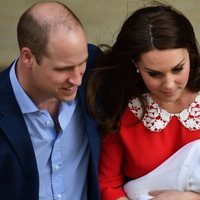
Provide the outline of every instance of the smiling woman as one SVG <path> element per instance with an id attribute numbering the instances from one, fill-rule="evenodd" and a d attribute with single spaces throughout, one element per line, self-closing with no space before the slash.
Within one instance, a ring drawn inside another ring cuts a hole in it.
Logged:
<path id="1" fill-rule="evenodd" d="M 182 49 L 162 50 L 163 51 L 157 50 L 150 51 L 141 55 L 139 62 L 135 64 L 136 68 L 138 69 L 145 84 L 149 91 L 151 91 L 151 96 L 158 105 L 162 108 L 171 113 L 176 113 L 180 112 L 184 109 L 189 106 L 189 105 L 193 100 L 196 93 L 193 94 L 190 90 L 184 90 L 188 82 L 189 77 L 190 65 L 189 55 L 187 49 L 183 48 Z"/>
<path id="2" fill-rule="evenodd" d="M 180 12 L 172 7 L 162 4 L 158 4 L 141 8 L 132 13 L 123 24 L 114 44 L 111 47 L 107 46 L 103 46 L 101 55 L 89 79 L 87 100 L 89 109 L 92 115 L 99 121 L 103 133 L 102 142 L 99 171 L 99 176 L 101 195 L 101 200 L 108 200 L 110 199 L 121 200 L 129 199 L 146 200 L 153 197 L 148 196 L 149 192 L 154 198 L 152 199 L 166 200 L 170 199 L 177 200 L 185 199 L 190 200 L 200 198 L 200 182 L 195 182 L 199 187 L 192 187 L 188 190 L 182 185 L 179 187 L 173 188 L 168 186 L 164 178 L 162 181 L 162 192 L 154 191 L 150 191 L 151 187 L 156 179 L 152 178 L 162 175 L 160 170 L 154 172 L 151 178 L 147 185 L 143 184 L 148 178 L 143 181 L 143 177 L 158 167 L 180 149 L 189 143 L 200 139 L 200 127 L 199 123 L 200 113 L 200 55 L 193 28 L 189 20 Z M 144 193 L 137 191 L 135 184 L 138 180 L 141 180 L 140 184 L 143 189 Z M 172 169 L 176 168 L 174 175 L 178 173 L 180 168 L 174 163 L 172 163 Z M 191 162 L 198 160 L 194 154 L 190 158 Z M 181 154 L 180 157 L 183 162 L 186 154 Z M 153 186 L 153 190 L 160 190 L 160 187 Z M 168 170 L 168 165 L 164 165 L 164 169 Z M 139 194 L 140 196 L 129 195 L 131 194 Z M 200 151 L 199 144 L 196 151 Z M 189 170 L 193 170 L 193 165 Z M 128 183 L 132 180 L 132 185 Z M 165 176 L 169 175 L 164 173 Z"/>

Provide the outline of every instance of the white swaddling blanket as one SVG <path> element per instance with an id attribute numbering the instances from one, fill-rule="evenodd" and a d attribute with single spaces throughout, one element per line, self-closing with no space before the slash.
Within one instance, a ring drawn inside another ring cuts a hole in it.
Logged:
<path id="1" fill-rule="evenodd" d="M 124 185 L 124 189 L 129 199 L 134 200 L 147 200 L 153 197 L 148 195 L 148 191 L 163 190 L 169 189 L 171 190 L 188 191 L 192 191 L 200 193 L 200 140 L 196 140 L 186 145 L 179 150 L 159 166 L 155 169 L 149 173 L 137 179 L 132 180 L 128 182 Z"/>

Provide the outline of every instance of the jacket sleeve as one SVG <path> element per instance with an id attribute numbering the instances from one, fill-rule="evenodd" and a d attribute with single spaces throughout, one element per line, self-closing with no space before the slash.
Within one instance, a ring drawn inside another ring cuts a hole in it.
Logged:
<path id="1" fill-rule="evenodd" d="M 113 133 L 115 134 L 110 134 L 103 138 L 102 143 L 100 159 L 99 168 L 99 179 L 101 196 L 101 200 L 114 200 L 121 197 L 125 197 L 126 195 L 122 187 L 124 183 L 123 176 L 122 167 L 123 169 L 123 163 L 124 153 L 123 146 L 120 139 L 120 135 L 117 133 Z"/>

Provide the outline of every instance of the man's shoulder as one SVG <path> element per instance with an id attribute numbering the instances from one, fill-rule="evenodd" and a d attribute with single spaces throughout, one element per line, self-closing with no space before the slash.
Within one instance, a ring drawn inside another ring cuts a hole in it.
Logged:
<path id="1" fill-rule="evenodd" d="M 100 50 L 96 45 L 92 44 L 88 44 L 88 55 L 89 53 L 87 63 L 87 68 L 90 68 L 94 66 L 95 62 L 95 61 L 97 57 L 100 52 Z"/>

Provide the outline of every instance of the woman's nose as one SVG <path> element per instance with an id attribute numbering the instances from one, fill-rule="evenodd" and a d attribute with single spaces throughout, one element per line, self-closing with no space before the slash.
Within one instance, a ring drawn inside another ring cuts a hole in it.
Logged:
<path id="1" fill-rule="evenodd" d="M 163 88 L 166 90 L 172 90 L 174 88 L 175 82 L 174 77 L 172 76 L 166 76 L 163 81 Z"/>

